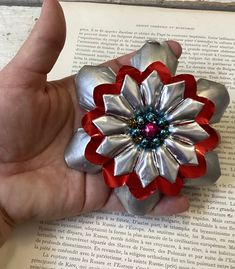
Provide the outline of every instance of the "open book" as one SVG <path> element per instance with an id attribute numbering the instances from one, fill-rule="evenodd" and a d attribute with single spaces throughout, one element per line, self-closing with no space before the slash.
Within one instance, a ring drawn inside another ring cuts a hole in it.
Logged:
<path id="1" fill-rule="evenodd" d="M 11 239 L 4 246 L 0 251 L 0 269 L 67 269 L 71 268 L 88 269 L 119 268 L 132 269 L 175 268 L 179 269 L 214 268 L 235 269 L 235 263 L 235 83 L 235 17 L 233 13 L 168 9 L 146 7 L 83 3 L 63 3 L 67 23 L 68 35 L 64 50 L 53 71 L 50 75 L 50 79 L 60 78 L 77 72 L 79 68 L 85 64 L 97 64 L 127 53 L 142 46 L 145 40 L 150 39 L 164 40 L 175 39 L 182 44 L 183 52 L 177 73 L 193 73 L 197 79 L 201 77 L 217 81 L 224 84 L 228 87 L 231 98 L 231 103 L 221 123 L 216 126 L 222 137 L 222 142 L 218 150 L 223 175 L 216 185 L 191 189 L 185 189 L 184 193 L 190 198 L 191 206 L 189 211 L 179 216 L 163 217 L 159 218 L 132 216 L 122 213 L 93 213 L 74 218 L 51 222 L 30 223 L 17 228 Z"/>

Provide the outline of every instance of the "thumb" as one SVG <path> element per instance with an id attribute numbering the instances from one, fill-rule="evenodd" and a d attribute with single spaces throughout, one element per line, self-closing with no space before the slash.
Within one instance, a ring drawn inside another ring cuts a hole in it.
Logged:
<path id="1" fill-rule="evenodd" d="M 66 34 L 66 29 L 64 15 L 61 6 L 57 0 L 44 0 L 40 17 L 33 29 L 30 35 L 17 54 L 10 64 L 17 68 L 40 74 L 46 74 L 50 72 L 56 61 L 64 45 Z"/>

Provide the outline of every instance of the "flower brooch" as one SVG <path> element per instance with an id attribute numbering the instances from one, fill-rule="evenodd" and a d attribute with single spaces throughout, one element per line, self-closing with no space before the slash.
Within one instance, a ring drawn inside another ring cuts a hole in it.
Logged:
<path id="1" fill-rule="evenodd" d="M 166 42 L 160 43 L 153 41 L 148 41 L 131 59 L 131 66 L 123 66 L 116 75 L 111 68 L 99 66 L 85 66 L 81 69 L 76 77 L 76 85 L 78 100 L 81 107 L 87 111 L 82 120 L 82 127 L 77 130 L 67 148 L 65 154 L 65 159 L 68 166 L 74 169 L 91 173 L 99 173 L 102 169 L 104 179 L 107 185 L 113 189 L 127 211 L 134 214 L 144 214 L 151 210 L 163 195 L 177 195 L 184 186 L 202 185 L 214 183 L 220 177 L 220 167 L 217 155 L 213 150 L 219 143 L 218 133 L 209 124 L 218 123 L 229 103 L 229 96 L 225 87 L 218 83 L 203 79 L 196 80 L 192 75 L 184 74 L 174 76 L 177 67 L 178 61 L 173 52 Z"/>

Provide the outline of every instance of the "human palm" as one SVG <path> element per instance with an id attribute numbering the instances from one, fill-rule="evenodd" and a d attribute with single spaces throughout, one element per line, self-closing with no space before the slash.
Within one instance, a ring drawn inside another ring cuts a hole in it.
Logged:
<path id="1" fill-rule="evenodd" d="M 74 78 L 70 77 L 57 81 L 47 82 L 47 74 L 53 66 L 63 46 L 65 38 L 65 26 L 63 13 L 57 0 L 46 0 L 44 5 L 41 16 L 28 39 L 15 57 L 0 73 L 0 204 L 0 236 L 6 237 L 12 225 L 32 218 L 39 219 L 55 219 L 101 209 L 106 211 L 113 210 L 124 210 L 118 200 L 104 183 L 101 175 L 89 175 L 68 168 L 64 161 L 64 150 L 75 130 L 79 125 L 83 112 L 77 105 L 75 93 Z M 168 198 L 164 197 L 154 209 L 152 213 L 156 215 L 166 215 L 181 212 L 187 209 L 188 203 L 185 197 L 180 196 Z M 130 54 L 104 64 L 111 67 L 116 71 L 124 64 L 129 64 Z M 174 50 L 176 54 L 180 55 L 180 48 L 177 43 L 172 42 L 168 43 Z"/>

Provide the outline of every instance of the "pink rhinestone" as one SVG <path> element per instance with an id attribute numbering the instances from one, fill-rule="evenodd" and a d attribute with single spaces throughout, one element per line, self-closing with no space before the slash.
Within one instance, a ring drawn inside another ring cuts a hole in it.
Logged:
<path id="1" fill-rule="evenodd" d="M 152 123 L 149 123 L 145 125 L 142 130 L 142 135 L 145 137 L 153 137 L 160 133 L 161 129 L 162 128 L 159 128 L 156 124 Z"/>

